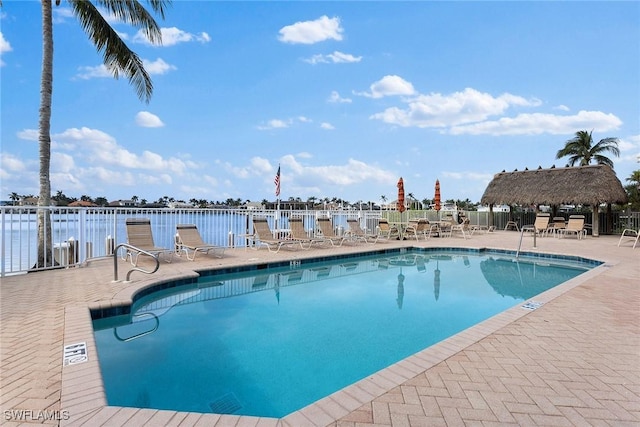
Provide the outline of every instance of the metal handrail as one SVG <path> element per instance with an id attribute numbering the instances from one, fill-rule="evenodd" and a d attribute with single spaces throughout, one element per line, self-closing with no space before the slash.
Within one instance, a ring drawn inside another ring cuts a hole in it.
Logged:
<path id="1" fill-rule="evenodd" d="M 533 247 L 536 248 L 536 236 L 537 234 L 536 229 L 534 225 L 526 225 L 521 228 L 519 244 L 516 253 L 516 260 L 519 256 L 519 253 L 521 249 L 522 239 L 523 241 L 523 236 L 525 231 L 533 231 L 533 237 L 534 241 L 533 243 Z"/>
<path id="2" fill-rule="evenodd" d="M 159 326 L 159 318 L 155 314 L 151 313 L 143 313 L 132 316 L 134 317 L 152 316 L 155 320 L 155 326 L 151 329 L 131 336 L 127 338 L 122 338 L 118 335 L 116 326 L 113 331 L 115 338 L 122 342 L 127 342 L 155 332 Z"/>
<path id="3" fill-rule="evenodd" d="M 117 282 L 118 280 L 118 250 L 122 247 L 128 248 L 149 256 L 155 260 L 156 264 L 155 268 L 152 271 L 146 270 L 136 266 L 128 272 L 125 280 L 129 283 L 131 274 L 135 271 L 139 271 L 146 274 L 152 274 L 156 272 L 159 268 L 159 258 L 157 254 L 153 254 L 149 252 L 136 247 L 126 243 L 122 243 L 117 245 L 115 249 L 113 254 L 114 264 L 114 281 Z"/>

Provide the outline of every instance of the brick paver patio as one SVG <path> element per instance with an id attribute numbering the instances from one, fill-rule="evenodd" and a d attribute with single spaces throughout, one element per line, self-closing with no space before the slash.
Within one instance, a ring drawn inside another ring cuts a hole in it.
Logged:
<path id="1" fill-rule="evenodd" d="M 427 426 L 512 425 L 579 426 L 587 425 L 640 426 L 640 248 L 617 247 L 617 236 L 588 237 L 584 240 L 539 238 L 535 249 L 530 238 L 525 237 L 522 250 L 574 255 L 603 260 L 605 264 L 535 298 L 545 304 L 532 312 L 518 306 L 281 419 L 122 408 L 107 406 L 97 361 L 88 309 L 128 300 L 135 291 L 151 283 L 193 274 L 193 270 L 256 263 L 278 259 L 311 257 L 339 251 L 357 251 L 402 245 L 516 249 L 520 235 L 515 232 L 499 232 L 473 235 L 470 239 L 452 238 L 380 243 L 375 245 L 274 253 L 237 249 L 227 250 L 223 260 L 204 256 L 191 263 L 181 258 L 170 264 L 162 264 L 160 271 L 151 277 L 134 273 L 132 283 L 113 282 L 113 260 L 99 260 L 82 267 L 1 278 L 0 290 L 0 402 L 2 425 L 11 426 L 41 424 L 69 426 L 351 426 Z M 62 346 L 86 340 L 89 362 L 62 367 Z M 128 265 L 120 263 L 120 274 L 123 278 Z"/>

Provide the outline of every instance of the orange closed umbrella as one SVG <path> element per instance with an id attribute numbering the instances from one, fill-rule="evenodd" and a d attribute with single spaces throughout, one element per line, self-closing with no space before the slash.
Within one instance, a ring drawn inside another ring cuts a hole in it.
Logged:
<path id="1" fill-rule="evenodd" d="M 436 211 L 442 210 L 441 209 L 441 202 L 440 185 L 439 180 L 436 180 L 435 185 L 434 207 Z"/>
<path id="2" fill-rule="evenodd" d="M 404 185 L 402 177 L 401 176 L 397 184 L 398 190 L 397 210 L 401 213 L 405 211 L 405 198 Z"/>

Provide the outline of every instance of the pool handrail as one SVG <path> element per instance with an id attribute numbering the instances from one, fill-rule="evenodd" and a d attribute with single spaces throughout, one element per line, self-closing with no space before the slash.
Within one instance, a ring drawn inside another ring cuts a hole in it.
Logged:
<path id="1" fill-rule="evenodd" d="M 131 245 L 127 243 L 122 243 L 117 245 L 113 253 L 114 265 L 114 282 L 118 282 L 118 250 L 122 247 L 134 250 L 138 252 L 146 255 L 152 257 L 155 261 L 155 268 L 151 271 L 136 266 L 127 272 L 126 278 L 125 282 L 129 282 L 131 274 L 135 271 L 139 271 L 146 274 L 152 274 L 159 270 L 159 264 L 160 266 L 158 254 L 153 254 L 144 250 Z"/>

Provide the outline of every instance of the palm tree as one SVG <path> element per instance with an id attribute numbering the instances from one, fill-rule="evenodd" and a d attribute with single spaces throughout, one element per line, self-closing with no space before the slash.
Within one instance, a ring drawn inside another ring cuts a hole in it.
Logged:
<path id="1" fill-rule="evenodd" d="M 142 61 L 125 43 L 92 2 L 85 0 L 67 0 L 74 15 L 98 51 L 103 53 L 103 61 L 116 79 L 123 73 L 134 87 L 139 98 L 149 103 L 153 90 L 152 82 L 144 67 Z M 50 169 L 50 150 L 51 140 L 50 133 L 53 80 L 53 45 L 52 0 L 41 0 L 42 18 L 43 53 L 41 77 L 39 119 L 39 149 L 40 167 L 39 174 L 40 194 L 38 205 L 44 207 L 49 206 L 51 201 Z M 156 22 L 146 9 L 136 0 L 126 2 L 118 0 L 96 0 L 97 4 L 119 20 L 142 30 L 152 43 L 161 44 L 161 32 Z M 52 254 L 52 233 L 49 209 L 43 208 L 38 211 L 38 257 L 35 267 L 40 268 L 54 265 Z M 152 9 L 164 19 L 164 10 L 171 0 L 147 0 Z M 56 0 L 56 6 L 60 6 L 61 0 Z"/>
<path id="2" fill-rule="evenodd" d="M 15 192 L 13 192 L 9 194 L 10 200 L 12 200 L 12 205 L 15 206 L 17 201 L 20 200 L 20 196 Z"/>
<path id="3" fill-rule="evenodd" d="M 609 152 L 618 157 L 620 153 L 618 147 L 619 139 L 610 137 L 600 140 L 597 144 L 593 145 L 592 132 L 582 131 L 578 131 L 572 139 L 565 142 L 565 147 L 557 152 L 556 158 L 559 159 L 569 155 L 569 165 L 573 167 L 576 163 L 580 166 L 589 165 L 593 159 L 598 164 L 608 165 L 613 169 L 613 161 L 604 155 L 603 153 Z"/>

